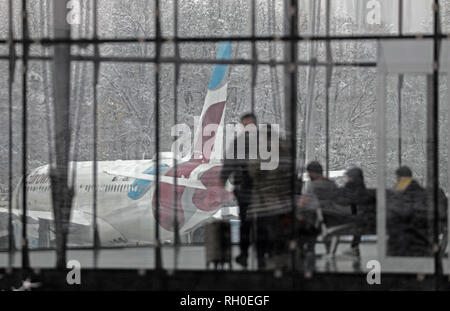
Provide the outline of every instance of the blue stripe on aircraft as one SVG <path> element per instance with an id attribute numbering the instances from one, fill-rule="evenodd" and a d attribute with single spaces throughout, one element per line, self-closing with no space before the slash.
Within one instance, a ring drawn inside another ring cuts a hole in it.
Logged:
<path id="1" fill-rule="evenodd" d="M 152 181 L 137 179 L 133 182 L 132 187 L 132 191 L 131 189 L 128 193 L 128 197 L 131 199 L 136 200 L 140 198 L 146 193 L 150 186 L 152 182 Z M 154 175 L 156 174 L 156 170 L 154 166 L 151 166 L 143 172 L 143 174 Z M 168 167 L 168 165 L 166 164 L 161 164 L 160 163 L 159 168 L 160 173 L 162 169 Z"/>
<path id="2" fill-rule="evenodd" d="M 210 81 L 208 89 L 213 90 L 217 88 L 223 80 L 226 74 L 228 65 L 220 64 L 214 66 L 213 72 Z M 230 59 L 231 55 L 231 42 L 220 42 L 219 45 L 216 59 L 222 59 L 226 60 Z"/>

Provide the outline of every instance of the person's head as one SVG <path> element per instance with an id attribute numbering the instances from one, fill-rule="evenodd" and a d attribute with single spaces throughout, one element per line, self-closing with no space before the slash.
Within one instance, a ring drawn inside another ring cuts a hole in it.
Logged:
<path id="1" fill-rule="evenodd" d="M 311 180 L 311 181 L 323 178 L 323 169 L 320 163 L 316 161 L 312 161 L 307 165 L 306 170 Z"/>
<path id="2" fill-rule="evenodd" d="M 248 125 L 248 124 L 252 124 L 256 125 L 257 123 L 257 119 L 255 114 L 251 113 L 247 113 L 241 116 L 241 122 L 244 127 Z"/>
<path id="3" fill-rule="evenodd" d="M 411 169 L 407 166 L 400 166 L 396 171 L 396 175 L 398 180 L 400 180 L 402 178 L 412 178 L 412 173 Z"/>
<path id="4" fill-rule="evenodd" d="M 347 182 L 355 183 L 360 184 L 364 184 L 364 177 L 363 172 L 360 168 L 356 167 L 355 167 L 348 169 L 346 173 L 347 178 Z"/>

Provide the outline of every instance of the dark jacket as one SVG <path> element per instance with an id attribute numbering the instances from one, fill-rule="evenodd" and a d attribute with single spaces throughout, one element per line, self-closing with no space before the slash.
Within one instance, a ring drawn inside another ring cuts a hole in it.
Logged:
<path id="1" fill-rule="evenodd" d="M 387 221 L 388 239 L 388 256 L 432 256 L 432 231 L 430 213 L 428 206 L 426 191 L 414 179 L 405 190 L 399 191 L 387 191 L 387 213 L 388 217 Z"/>
<path id="2" fill-rule="evenodd" d="M 272 170 L 265 170 L 261 168 L 261 159 L 249 160 L 248 165 L 249 176 L 252 178 L 252 198 L 251 209 L 256 211 L 258 215 L 277 215 L 291 212 L 291 207 L 292 191 L 291 182 L 293 175 L 292 164 L 288 142 L 280 138 L 279 143 L 279 147 L 278 166 Z"/>
<path id="3" fill-rule="evenodd" d="M 427 191 L 416 181 L 412 180 L 408 186 L 402 191 L 389 191 L 387 197 L 388 216 L 387 225 L 389 238 L 388 241 L 388 255 L 393 256 L 418 256 L 423 257 L 428 256 L 432 256 L 433 234 L 433 211 L 429 204 Z M 447 199 L 442 189 L 439 189 L 439 232 L 446 234 L 447 210 Z"/>
<path id="4" fill-rule="evenodd" d="M 233 148 L 234 154 L 232 158 L 227 158 L 228 151 L 225 155 L 224 160 L 224 164 L 222 169 L 220 178 L 223 183 L 227 183 L 226 182 L 230 176 L 233 176 L 234 194 L 237 200 L 240 207 L 248 206 L 251 202 L 253 183 L 252 179 L 249 174 L 248 170 L 249 160 L 249 136 L 247 132 L 245 132 L 246 137 L 245 140 L 245 159 L 238 159 L 238 154 L 237 150 L 238 144 L 238 137 L 235 138 L 233 142 L 233 146 L 229 146 L 229 148 Z M 258 136 L 257 141 L 258 143 Z"/>
<path id="5" fill-rule="evenodd" d="M 361 234 L 368 234 L 376 232 L 376 194 L 375 190 L 367 189 L 363 180 L 357 180 L 355 181 L 347 182 L 342 188 L 338 189 L 335 200 L 337 204 L 348 209 L 348 215 L 353 215 L 349 218 L 356 222 L 357 231 Z"/>
<path id="6" fill-rule="evenodd" d="M 258 235 L 257 239 L 262 239 L 262 243 L 266 244 L 266 248 L 270 254 L 286 254 L 288 250 L 289 243 L 288 243 L 291 232 L 291 223 L 288 221 L 291 215 L 292 209 L 291 207 L 292 193 L 291 181 L 293 177 L 292 161 L 290 155 L 289 144 L 284 140 L 280 138 L 279 143 L 279 149 L 278 166 L 272 170 L 266 170 L 261 167 L 262 159 L 249 160 L 248 165 L 248 171 L 252 181 L 252 194 L 251 203 L 248 207 L 247 217 L 256 220 Z"/>
<path id="7" fill-rule="evenodd" d="M 305 202 L 302 206 L 298 206 L 297 213 L 297 218 L 300 222 L 299 227 L 300 233 L 304 235 L 312 234 L 313 235 L 319 234 L 321 229 L 320 226 L 322 220 L 326 226 L 333 226 L 342 219 L 341 211 L 336 208 L 335 201 L 335 195 L 337 188 L 337 186 L 334 181 L 324 178 L 310 181 L 304 194 Z M 324 219 L 319 219 L 318 212 L 319 207 L 323 218 Z"/>

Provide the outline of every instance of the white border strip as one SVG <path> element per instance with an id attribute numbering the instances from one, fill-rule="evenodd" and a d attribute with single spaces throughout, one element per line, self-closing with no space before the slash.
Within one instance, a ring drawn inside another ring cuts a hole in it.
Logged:
<path id="1" fill-rule="evenodd" d="M 377 167 L 377 230 L 378 238 L 377 242 L 378 258 L 380 262 L 382 271 L 387 272 L 410 273 L 434 273 L 434 262 L 432 257 L 400 257 L 386 256 L 386 244 L 387 240 L 386 227 L 386 141 L 386 82 L 388 71 L 386 65 L 386 60 L 383 49 L 384 41 L 380 41 L 378 45 L 377 74 Z M 398 48 L 402 49 L 402 42 L 398 42 Z M 389 42 L 390 46 L 392 47 L 393 42 Z M 418 60 L 419 63 L 427 60 Z"/>

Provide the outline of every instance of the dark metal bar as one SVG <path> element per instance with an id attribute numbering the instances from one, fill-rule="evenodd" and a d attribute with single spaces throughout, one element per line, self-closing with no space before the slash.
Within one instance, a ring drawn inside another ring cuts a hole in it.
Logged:
<path id="1" fill-rule="evenodd" d="M 54 134 L 52 130 L 51 119 L 51 96 L 48 89 L 49 83 L 49 79 L 48 74 L 51 70 L 49 62 L 42 62 L 42 82 L 44 97 L 45 97 L 44 101 L 45 107 L 44 109 L 46 117 L 45 119 L 46 123 L 48 146 L 48 161 L 49 165 L 54 165 L 54 160 L 53 153 L 55 149 L 53 142 Z M 41 220 L 39 223 L 39 247 L 47 248 L 50 247 L 50 222 Z M 47 17 L 51 16 L 49 10 L 50 5 L 44 4 L 49 1 L 41 0 L 39 1 L 40 11 L 40 19 L 45 20 L 45 21 L 40 29 L 41 36 L 46 36 L 49 32 L 49 25 Z M 47 50 L 42 45 L 41 50 L 42 54 L 47 56 Z M 47 173 L 51 174 L 51 167 Z M 53 210 L 53 206 L 49 207 Z"/>
<path id="2" fill-rule="evenodd" d="M 279 82 L 278 73 L 276 65 L 271 64 L 269 70 L 270 73 L 272 101 L 275 109 L 273 110 L 275 115 L 277 116 L 277 122 L 281 128 L 284 128 L 283 119 L 283 113 L 280 99 Z M 276 32 L 276 26 L 275 28 L 276 20 L 276 13 L 275 9 L 276 5 L 276 0 L 267 0 L 268 27 L 269 31 L 273 34 L 277 33 Z M 276 46 L 269 42 L 269 50 L 268 48 L 269 56 L 269 61 L 275 61 L 274 55 L 276 54 Z M 256 62 L 258 61 L 256 57 Z"/>
<path id="3" fill-rule="evenodd" d="M 155 133 L 156 139 L 155 143 L 156 159 L 156 173 L 155 192 L 156 204 L 155 208 L 156 212 L 155 221 L 156 219 L 155 230 L 155 269 L 158 270 L 162 269 L 161 247 L 160 242 L 160 207 L 159 209 L 160 201 L 160 189 L 159 184 L 160 172 L 159 168 L 160 160 L 159 149 L 160 151 L 160 128 L 159 130 L 160 122 L 160 108 L 159 110 L 160 92 L 159 88 L 160 84 L 159 82 L 160 76 L 160 65 L 159 61 L 161 44 L 156 44 L 155 81 L 155 114 L 156 118 L 155 127 Z M 161 30 L 160 19 L 160 5 L 159 0 L 155 0 L 155 14 L 156 38 L 159 39 Z"/>
<path id="4" fill-rule="evenodd" d="M 13 94 L 12 96 L 16 61 L 15 60 L 15 47 L 12 41 L 14 36 L 13 29 L 13 1 L 9 0 L 8 4 L 9 24 L 9 35 L 11 42 L 9 45 L 9 63 L 8 98 L 8 143 L 9 147 L 8 154 L 8 254 L 9 252 L 8 261 L 8 266 L 11 268 L 13 264 L 13 255 L 15 250 L 14 239 L 14 232 L 12 214 L 12 197 L 13 187 L 12 183 L 13 167 Z"/>
<path id="5" fill-rule="evenodd" d="M 54 216 L 56 244 L 56 265 L 58 269 L 66 269 L 66 244 L 69 231 L 70 221 L 70 216 L 73 194 L 68 184 L 68 168 L 70 144 L 70 87 L 70 45 L 69 44 L 54 46 L 53 84 L 54 104 L 54 115 L 53 119 L 54 125 L 55 165 L 50 165 L 50 171 L 51 185 L 52 189 L 51 193 Z M 70 28 L 65 18 L 67 1 L 53 1 L 53 25 L 55 38 L 70 38 Z"/>
<path id="6" fill-rule="evenodd" d="M 76 66 L 74 74 L 74 102 L 76 106 L 74 113 L 75 117 L 73 124 L 75 124 L 75 131 L 73 139 L 73 146 L 71 151 L 72 155 L 72 174 L 71 178 L 72 182 L 72 189 L 74 189 L 76 182 L 78 165 L 77 162 L 78 158 L 79 144 L 78 142 L 81 124 L 80 118 L 81 114 L 81 104 L 84 97 L 84 88 L 83 83 L 79 81 L 80 77 L 83 81 L 85 74 L 86 63 L 82 62 L 79 66 Z M 78 36 L 82 38 L 83 34 L 82 25 L 84 25 L 84 29 L 87 35 L 89 28 L 89 8 L 87 7 L 83 12 L 80 17 L 80 24 Z M 94 77 L 94 81 L 98 81 L 98 75 Z M 86 2 L 86 6 L 88 6 L 90 2 Z M 94 86 L 96 89 L 96 82 Z"/>
<path id="7" fill-rule="evenodd" d="M 290 121 L 289 114 L 291 107 L 291 93 L 290 84 L 292 81 L 290 78 L 290 67 L 288 62 L 292 60 L 290 54 L 291 52 L 289 44 L 284 44 L 284 62 L 286 63 L 283 68 L 284 80 L 284 92 L 285 96 L 284 109 L 285 112 L 284 117 L 284 123 L 286 135 L 286 139 L 292 142 L 290 139 Z M 284 12 L 283 19 L 283 34 L 287 34 L 291 33 L 290 29 L 291 25 L 291 1 L 283 1 L 283 8 Z M 290 259 L 292 267 L 292 272 L 294 272 L 295 256 L 293 248 L 292 250 L 292 245 L 289 245 L 289 250 L 291 257 Z M 292 222 L 291 227 L 291 232 L 290 236 L 291 242 L 293 237 L 294 224 Z M 292 146 L 290 146 L 290 156 L 292 153 Z M 289 184 L 291 181 L 289 179 Z"/>
<path id="8" fill-rule="evenodd" d="M 176 150 L 174 164 L 174 177 L 175 175 L 174 184 L 174 242 L 175 248 L 174 257 L 174 269 L 176 270 L 178 266 L 178 260 L 180 239 L 179 234 L 178 209 L 178 195 L 177 186 L 178 158 L 177 160 L 178 147 Z M 179 78 L 180 64 L 175 61 L 174 91 L 174 124 L 176 125 L 178 122 L 178 92 Z M 174 0 L 174 34 L 176 38 L 178 35 L 178 0 Z M 175 58 L 179 60 L 179 46 L 177 41 L 175 41 Z M 174 136 L 173 142 L 177 141 L 175 136 Z"/>
<path id="9" fill-rule="evenodd" d="M 65 44 L 78 45 L 101 44 L 130 43 L 157 43 L 161 44 L 166 43 L 172 43 L 177 40 L 180 43 L 211 43 L 225 41 L 237 42 L 254 41 L 265 42 L 263 41 L 288 42 L 292 40 L 297 41 L 345 41 L 358 40 L 362 41 L 369 40 L 412 40 L 432 39 L 436 36 L 432 34 L 414 34 L 404 35 L 377 35 L 325 36 L 301 36 L 297 35 L 293 37 L 289 36 L 247 36 L 201 37 L 183 37 L 179 38 L 173 37 L 145 38 L 115 38 L 93 39 L 86 38 L 72 39 L 33 38 L 24 40 L 29 44 L 39 44 L 48 45 Z M 438 34 L 438 39 L 444 39 L 449 38 L 450 34 Z M 14 39 L 14 43 L 21 44 L 25 41 L 21 39 Z M 0 44 L 7 44 L 9 39 L 0 39 Z"/>
<path id="10" fill-rule="evenodd" d="M 397 91 L 398 95 L 398 162 L 399 168 L 402 164 L 402 92 L 404 80 L 404 75 L 400 74 L 398 78 L 398 87 Z"/>
<path id="11" fill-rule="evenodd" d="M 290 45 L 290 60 L 291 64 L 289 68 L 290 70 L 290 96 L 288 97 L 290 102 L 289 132 L 291 159 L 291 178 L 290 182 L 291 194 L 291 217 L 292 221 L 291 230 L 291 249 L 292 271 L 296 271 L 296 260 L 294 242 L 296 238 L 296 194 L 295 196 L 297 180 L 296 175 L 297 151 L 297 68 L 296 64 L 297 56 L 297 43 L 294 38 L 298 35 L 298 0 L 291 0 L 289 13 L 290 21 L 290 34 L 291 38 Z"/>
<path id="12" fill-rule="evenodd" d="M 284 44 L 283 48 L 284 48 L 283 68 L 284 80 L 284 87 L 283 85 L 285 97 L 284 110 L 284 129 L 286 133 L 289 133 L 290 127 L 288 115 L 288 112 L 290 108 L 290 104 L 289 100 L 290 92 L 289 77 L 290 73 L 289 69 L 290 61 L 291 61 L 290 50 L 288 44 Z M 283 1 L 284 16 L 283 23 L 283 35 L 290 33 L 290 1 Z"/>
<path id="13" fill-rule="evenodd" d="M 326 61 L 328 65 L 326 68 L 326 75 L 325 106 L 325 159 L 326 177 L 329 178 L 329 134 L 330 136 L 329 130 L 330 126 L 329 125 L 329 102 L 330 92 L 332 73 L 332 69 L 330 64 L 331 60 L 331 48 L 330 43 L 328 40 L 326 43 Z M 326 35 L 329 36 L 330 28 L 330 0 L 326 0 Z"/>
<path id="14" fill-rule="evenodd" d="M 54 148 L 53 143 L 53 136 L 50 117 L 51 113 L 50 100 L 51 96 L 48 91 L 48 87 L 49 83 L 48 74 L 51 70 L 48 62 L 42 63 L 42 70 L 43 80 L 42 82 L 44 90 L 45 98 L 45 108 L 47 128 L 47 136 L 49 147 L 48 149 L 49 163 L 53 163 L 53 152 Z M 50 15 L 48 6 L 44 7 L 45 0 L 40 0 L 40 15 L 43 19 L 46 14 Z M 42 35 L 46 35 L 50 32 L 49 29 L 50 27 L 48 22 L 43 25 Z M 42 52 L 46 58 L 47 53 L 46 49 L 42 46 Z M 53 56 L 50 60 L 53 61 Z"/>
<path id="15" fill-rule="evenodd" d="M 179 59 L 167 57 L 163 58 L 160 58 L 159 62 L 162 63 L 196 64 L 221 64 L 244 65 L 252 65 L 254 62 L 258 65 L 265 65 L 269 66 L 288 65 L 292 62 L 271 60 L 267 61 L 263 61 L 259 60 L 255 62 L 245 59 L 224 60 L 218 59 L 212 60 L 192 59 Z M 102 62 L 130 62 L 134 63 L 149 62 L 156 62 L 156 58 L 134 57 L 99 57 L 98 60 Z M 376 62 L 332 62 L 331 65 L 338 67 L 376 67 Z M 80 61 L 91 61 L 95 58 L 91 56 L 72 56 L 71 60 Z M 298 61 L 294 63 L 298 66 L 313 66 L 312 61 Z M 328 66 L 327 62 L 322 62 L 318 61 L 314 62 L 314 66 Z"/>
<path id="16" fill-rule="evenodd" d="M 251 109 L 252 113 L 254 112 L 255 104 L 255 92 L 257 73 L 257 67 L 256 62 L 257 58 L 256 45 L 255 41 L 251 41 L 252 57 L 252 65 L 251 70 L 252 68 L 251 83 Z M 256 27 L 256 2 L 257 1 L 253 0 L 251 2 L 251 33 L 252 37 L 255 37 Z"/>
<path id="17" fill-rule="evenodd" d="M 432 196 L 433 216 L 433 244 L 435 271 L 436 280 L 438 283 L 442 276 L 442 265 L 440 256 L 439 233 L 439 71 L 440 63 L 439 65 L 440 47 L 441 39 L 439 35 L 441 33 L 440 22 L 440 9 L 439 0 L 434 0 L 433 6 L 434 18 L 434 32 L 433 73 L 433 104 L 431 108 L 430 114 L 432 118 L 430 126 L 431 138 L 429 135 L 430 153 L 428 156 L 428 160 L 431 171 L 429 182 L 431 186 Z"/>
<path id="18" fill-rule="evenodd" d="M 27 98 L 27 75 L 29 44 L 26 42 L 28 37 L 27 5 L 27 0 L 22 0 L 22 37 L 24 38 L 22 46 L 23 46 L 22 65 L 22 77 L 23 81 L 22 92 L 22 143 L 23 152 L 22 157 L 22 176 L 23 180 L 22 189 L 22 202 L 23 206 L 22 221 L 22 269 L 28 269 L 30 264 L 28 248 L 27 229 L 27 159 L 28 155 L 27 148 L 27 132 L 28 128 L 27 117 L 27 111 L 28 107 Z"/>
<path id="19" fill-rule="evenodd" d="M 94 130 L 93 145 L 93 175 L 93 184 L 94 188 L 93 195 L 93 245 L 94 251 L 93 255 L 94 261 L 94 267 L 97 267 L 98 259 L 98 252 L 100 245 L 100 239 L 98 229 L 97 219 L 98 209 L 97 201 L 98 195 L 97 191 L 98 177 L 97 149 L 98 135 L 98 97 L 97 90 L 98 86 L 99 64 L 98 60 L 94 59 L 94 74 L 93 103 L 93 126 Z M 94 32 L 93 37 L 96 41 L 98 34 L 98 13 L 97 0 L 93 0 L 93 26 Z M 94 44 L 94 57 L 99 56 L 99 49 L 98 44 Z"/>
<path id="20" fill-rule="evenodd" d="M 402 92 L 404 79 L 404 75 L 400 74 L 398 78 L 398 103 L 399 101 L 398 108 L 398 162 L 399 168 L 402 164 Z M 398 24 L 399 30 L 399 35 L 403 35 L 403 0 L 399 0 Z"/>
<path id="21" fill-rule="evenodd" d="M 213 59 L 209 60 L 205 59 L 187 59 L 172 57 L 160 57 L 160 63 L 196 64 L 222 64 L 245 65 L 252 65 L 253 61 L 246 59 L 239 59 L 229 60 Z M 115 62 L 122 63 L 120 62 L 137 63 L 153 63 L 157 60 L 153 57 L 112 57 L 73 55 L 70 58 L 71 61 L 87 61 L 91 62 L 95 61 L 102 62 Z M 331 62 L 331 65 L 338 67 L 376 67 L 376 62 Z M 270 66 L 287 65 L 291 62 L 271 60 L 265 61 L 258 60 L 254 63 L 258 65 L 265 65 Z M 39 61 L 52 61 L 54 57 L 48 56 L 29 56 L 28 60 Z M 312 66 L 313 64 L 311 61 L 296 61 L 297 66 Z M 320 61 L 314 63 L 314 66 L 327 66 L 327 62 L 318 62 Z M 9 60 L 9 55 L 0 55 L 0 60 Z"/>
<path id="22" fill-rule="evenodd" d="M 306 137 L 315 137 L 315 125 L 314 127 L 316 107 L 313 105 L 314 99 L 315 82 L 317 73 L 317 67 L 314 65 L 317 61 L 317 43 L 311 43 L 309 47 L 309 51 L 308 55 L 311 61 L 311 67 L 308 71 L 307 84 L 307 96 L 306 103 L 307 117 L 305 121 L 307 129 Z M 320 17 L 320 2 L 316 3 L 316 1 L 310 0 L 310 17 L 309 26 L 313 35 L 317 32 L 320 25 L 320 20 L 318 23 L 316 20 L 316 11 L 318 11 Z M 305 164 L 314 159 L 315 159 L 315 154 L 314 139 L 306 139 L 305 144 Z"/>
<path id="23" fill-rule="evenodd" d="M 30 60 L 37 61 L 52 61 L 53 59 L 52 57 L 46 56 L 28 56 L 29 61 Z M 0 60 L 9 60 L 9 55 L 0 55 Z M 16 57 L 21 57 L 21 55 L 20 53 L 16 53 Z M 12 41 L 11 42 L 8 46 L 14 44 Z"/>

